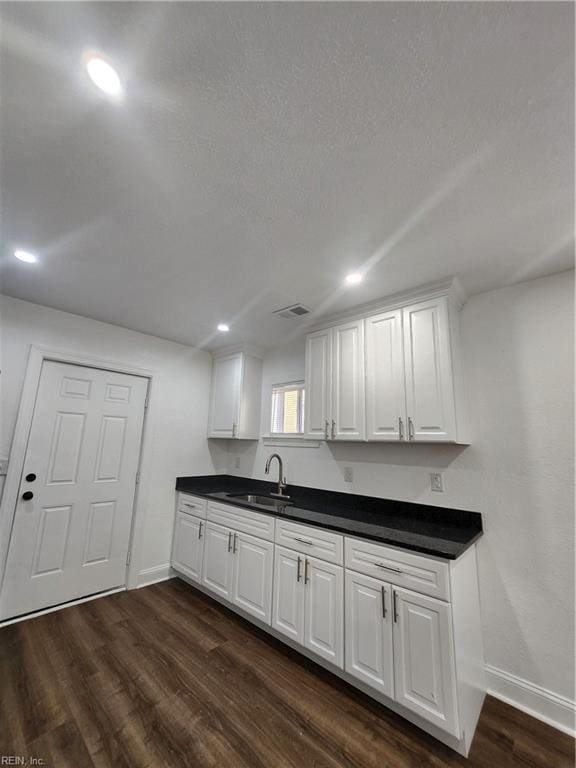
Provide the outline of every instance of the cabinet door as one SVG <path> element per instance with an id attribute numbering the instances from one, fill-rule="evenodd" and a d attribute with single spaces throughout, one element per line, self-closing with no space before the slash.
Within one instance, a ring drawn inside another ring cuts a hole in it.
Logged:
<path id="1" fill-rule="evenodd" d="M 242 358 L 240 354 L 214 359 L 212 373 L 210 415 L 208 437 L 214 437 L 229 438 L 236 437 L 239 423 L 239 410 L 240 392 L 242 377 Z"/>
<path id="2" fill-rule="evenodd" d="M 200 582 L 202 573 L 202 566 L 204 545 L 203 530 L 205 526 L 205 521 L 188 514 L 177 512 L 175 521 L 173 545 L 172 562 L 172 567 L 195 581 Z"/>
<path id="3" fill-rule="evenodd" d="M 455 664 L 453 650 L 451 611 L 449 604 L 429 597 L 394 587 L 394 607 L 396 620 L 393 627 L 396 701 L 451 734 L 458 735 L 456 703 Z"/>
<path id="4" fill-rule="evenodd" d="M 304 645 L 304 600 L 305 596 L 303 575 L 304 569 L 304 556 L 281 547 L 276 547 L 274 562 L 274 585 L 272 627 L 279 632 L 286 635 L 300 644 Z"/>
<path id="5" fill-rule="evenodd" d="M 392 698 L 394 691 L 393 681 L 394 669 L 393 665 L 392 606 L 392 591 L 390 585 L 350 571 L 346 571 L 345 629 L 346 643 L 346 659 L 345 668 L 348 673 L 384 694 Z"/>
<path id="6" fill-rule="evenodd" d="M 422 302 L 405 308 L 403 314 L 407 414 L 409 419 L 409 440 L 438 441 L 454 440 L 456 436 L 455 403 L 450 343 L 447 298 L 441 298 Z"/>
<path id="7" fill-rule="evenodd" d="M 367 432 L 366 436 L 368 440 L 404 440 L 407 436 L 402 327 L 402 310 L 397 310 L 377 315 L 366 320 L 366 386 Z"/>
<path id="8" fill-rule="evenodd" d="M 243 533 L 233 533 L 233 542 L 234 568 L 233 573 L 231 599 L 234 604 L 267 624 L 271 624 L 271 612 L 274 544 Z"/>
<path id="9" fill-rule="evenodd" d="M 306 341 L 306 362 L 305 383 L 306 389 L 304 406 L 305 410 L 305 433 L 308 438 L 328 439 L 331 416 L 331 407 L 330 403 L 331 391 L 331 372 L 332 334 L 330 329 L 308 335 Z"/>
<path id="10" fill-rule="evenodd" d="M 230 599 L 232 576 L 233 557 L 231 553 L 232 531 L 211 522 L 207 522 L 206 526 L 202 580 L 203 585 L 223 597 Z"/>
<path id="11" fill-rule="evenodd" d="M 331 433 L 336 440 L 365 440 L 365 381 L 364 358 L 364 321 L 360 320 L 338 326 L 333 329 L 332 380 L 332 416 Z"/>
<path id="12" fill-rule="evenodd" d="M 315 558 L 306 558 L 304 571 L 306 591 L 305 629 L 304 646 L 338 667 L 343 668 L 343 568 Z"/>

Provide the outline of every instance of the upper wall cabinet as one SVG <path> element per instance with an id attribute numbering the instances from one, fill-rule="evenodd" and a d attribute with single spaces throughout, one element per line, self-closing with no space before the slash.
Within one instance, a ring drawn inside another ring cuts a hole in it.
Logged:
<path id="1" fill-rule="evenodd" d="M 308 336 L 306 350 L 306 435 L 311 438 L 348 440 L 468 443 L 459 342 L 459 315 L 462 299 L 456 281 L 394 299 L 379 311 L 365 311 L 362 318 L 312 333 Z"/>
<path id="2" fill-rule="evenodd" d="M 259 357 L 241 352 L 214 357 L 212 375 L 211 397 L 208 430 L 208 437 L 215 438 L 258 439 L 260 427 L 261 387 L 262 362 Z"/>
<path id="3" fill-rule="evenodd" d="M 364 364 L 364 320 L 356 320 L 308 335 L 306 345 L 306 373 L 305 428 L 306 437 L 330 440 L 365 440 L 365 387 Z"/>

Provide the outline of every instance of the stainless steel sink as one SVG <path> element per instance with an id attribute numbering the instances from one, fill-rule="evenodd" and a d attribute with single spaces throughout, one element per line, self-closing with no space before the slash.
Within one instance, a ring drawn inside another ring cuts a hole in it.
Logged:
<path id="1" fill-rule="evenodd" d="M 292 504 L 292 502 L 287 500 L 268 497 L 255 494 L 230 494 L 229 497 L 236 500 L 276 510 Z"/>

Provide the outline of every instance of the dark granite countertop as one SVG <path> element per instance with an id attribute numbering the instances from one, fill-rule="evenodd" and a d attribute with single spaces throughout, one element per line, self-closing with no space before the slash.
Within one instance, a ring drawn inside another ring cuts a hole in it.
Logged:
<path id="1" fill-rule="evenodd" d="M 263 495 L 276 491 L 276 483 L 222 474 L 218 475 L 179 477 L 176 482 L 177 490 L 280 517 L 318 526 L 423 553 L 448 559 L 456 559 L 482 535 L 482 519 L 480 513 L 454 509 L 290 485 L 286 490 L 292 504 L 279 511 L 271 511 L 260 506 L 231 498 L 229 494 L 253 493 Z"/>

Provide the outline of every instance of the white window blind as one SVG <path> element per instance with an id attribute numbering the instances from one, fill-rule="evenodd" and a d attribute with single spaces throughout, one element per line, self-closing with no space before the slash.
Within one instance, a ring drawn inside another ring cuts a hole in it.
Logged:
<path id="1" fill-rule="evenodd" d="M 300 435 L 304 430 L 304 382 L 291 382 L 293 383 L 273 385 L 272 393 L 271 434 Z"/>

